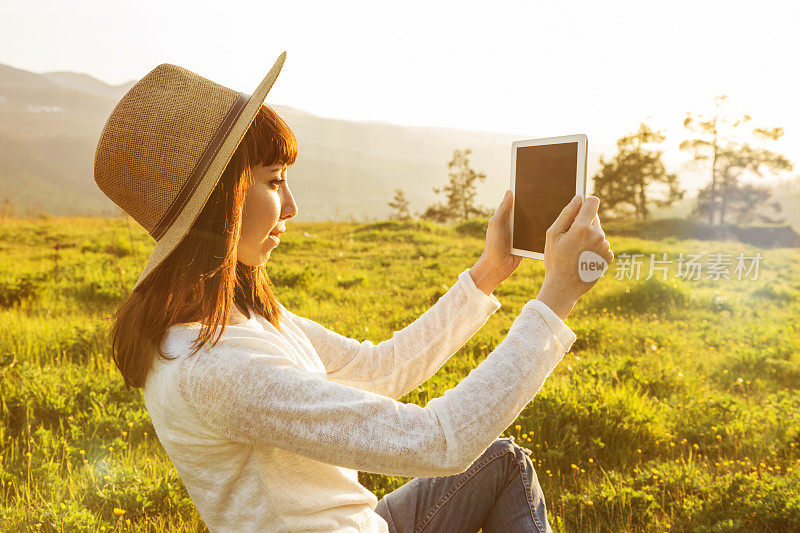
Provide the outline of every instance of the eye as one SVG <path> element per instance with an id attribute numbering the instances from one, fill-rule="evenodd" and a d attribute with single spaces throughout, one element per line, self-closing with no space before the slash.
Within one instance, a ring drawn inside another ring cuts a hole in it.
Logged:
<path id="1" fill-rule="evenodd" d="M 270 183 L 272 185 L 274 190 L 278 190 L 277 189 L 281 183 L 285 183 L 287 181 L 284 177 L 283 179 L 279 179 L 271 180 Z"/>

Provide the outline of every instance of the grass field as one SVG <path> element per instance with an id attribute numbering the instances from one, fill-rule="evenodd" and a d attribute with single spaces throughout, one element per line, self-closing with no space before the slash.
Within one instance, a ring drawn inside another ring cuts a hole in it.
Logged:
<path id="1" fill-rule="evenodd" d="M 557 532 L 630 531 L 796 531 L 800 529 L 800 261 L 799 249 L 760 250 L 741 243 L 668 239 L 657 241 L 608 235 L 618 260 L 594 289 L 580 300 L 566 323 L 577 333 L 577 342 L 505 435 L 530 448 L 547 500 L 551 523 Z M 0 228 L 0 531 L 184 531 L 204 530 L 202 521 L 156 437 L 139 390 L 127 391 L 108 353 L 107 318 L 141 271 L 154 242 L 142 229 L 122 219 L 5 220 Z M 285 306 L 345 335 L 379 342 L 418 317 L 454 283 L 458 273 L 474 264 L 484 248 L 484 220 L 456 228 L 418 222 L 344 223 L 291 223 L 266 267 Z M 503 307 L 437 374 L 401 400 L 422 405 L 454 386 L 500 342 L 524 303 L 535 296 L 544 274 L 542 262 L 526 259 L 514 275 L 494 291 Z M 699 280 L 677 277 L 677 262 L 668 266 L 668 281 L 658 273 L 647 281 L 649 260 L 643 264 L 640 279 L 616 278 L 626 253 L 676 260 L 680 254 L 754 254 L 761 253 L 757 279 L 736 279 L 731 265 L 730 280 L 709 278 L 704 269 Z M 380 498 L 409 479 L 361 473 L 360 480 Z"/>

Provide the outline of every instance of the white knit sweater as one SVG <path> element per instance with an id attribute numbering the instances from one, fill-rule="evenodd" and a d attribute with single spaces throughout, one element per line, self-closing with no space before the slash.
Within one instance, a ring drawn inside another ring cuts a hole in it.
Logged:
<path id="1" fill-rule="evenodd" d="M 504 340 L 456 386 L 423 406 L 396 401 L 429 378 L 480 329 L 502 304 L 476 287 L 468 269 L 459 274 L 457 282 L 434 305 L 413 322 L 378 344 L 350 339 L 285 309 L 280 331 L 250 309 L 250 321 L 227 327 L 218 344 L 187 358 L 200 327 L 199 323 L 174 325 L 161 348 L 178 359 L 167 362 L 157 358 L 142 393 L 158 437 L 210 532 L 256 531 L 388 532 L 387 524 L 374 510 L 378 499 L 357 481 L 357 471 L 414 477 L 448 476 L 464 471 L 519 415 L 575 340 L 575 333 L 547 306 L 535 298 L 525 303 Z"/>

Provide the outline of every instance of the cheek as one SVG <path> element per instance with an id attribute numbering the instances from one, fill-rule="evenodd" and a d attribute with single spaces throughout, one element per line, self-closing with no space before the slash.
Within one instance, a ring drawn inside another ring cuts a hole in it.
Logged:
<path id="1" fill-rule="evenodd" d="M 257 237 L 261 234 L 266 234 L 272 229 L 280 207 L 277 194 L 260 187 L 251 191 L 246 197 L 243 209 L 242 218 L 242 237 L 252 236 Z"/>

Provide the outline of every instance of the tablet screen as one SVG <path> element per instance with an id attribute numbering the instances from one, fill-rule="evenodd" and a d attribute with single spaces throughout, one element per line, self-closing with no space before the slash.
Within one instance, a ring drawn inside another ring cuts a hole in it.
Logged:
<path id="1" fill-rule="evenodd" d="M 578 147 L 577 141 L 555 144 L 517 147 L 515 169 L 513 239 L 513 247 L 534 252 L 543 253 L 547 231 L 563 209 L 576 194 L 576 182 Z"/>

